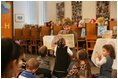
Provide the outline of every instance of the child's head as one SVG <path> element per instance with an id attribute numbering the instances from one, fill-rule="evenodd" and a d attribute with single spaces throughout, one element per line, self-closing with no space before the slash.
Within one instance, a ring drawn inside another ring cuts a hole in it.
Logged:
<path id="1" fill-rule="evenodd" d="M 58 42 L 57 40 L 57 45 L 60 47 L 64 47 L 65 45 L 65 39 L 61 37 L 62 38 L 59 38 Z"/>
<path id="2" fill-rule="evenodd" d="M 84 60 L 88 58 L 87 52 L 86 51 L 82 49 L 81 51 L 80 49 L 77 53 L 77 59 L 80 60 Z"/>
<path id="3" fill-rule="evenodd" d="M 39 55 L 41 55 L 41 57 L 45 57 L 47 55 L 48 51 L 47 47 L 45 46 L 43 46 L 39 48 Z"/>
<path id="4" fill-rule="evenodd" d="M 33 58 L 29 59 L 26 63 L 26 70 L 29 70 L 34 73 L 38 68 L 39 67 L 39 63 L 38 60 L 34 59 L 36 58 Z"/>
<path id="5" fill-rule="evenodd" d="M 102 49 L 103 52 L 102 52 L 104 56 L 109 56 L 114 59 L 115 59 L 115 51 L 112 45 L 111 44 L 107 44 L 103 46 Z"/>

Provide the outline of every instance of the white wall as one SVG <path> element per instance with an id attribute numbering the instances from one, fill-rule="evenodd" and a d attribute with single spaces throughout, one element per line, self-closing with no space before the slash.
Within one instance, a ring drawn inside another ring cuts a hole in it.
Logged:
<path id="1" fill-rule="evenodd" d="M 116 20 L 117 16 L 117 1 L 111 1 L 110 4 L 110 18 L 115 18 Z"/>
<path id="2" fill-rule="evenodd" d="M 35 6 L 36 2 L 32 1 L 15 1 L 13 2 L 14 4 L 14 27 L 17 28 L 22 28 L 24 24 L 37 24 L 38 23 L 38 19 L 37 8 L 38 8 L 36 4 Z M 24 22 L 16 22 L 15 19 L 15 15 L 17 14 L 24 14 L 25 20 L 24 18 Z"/>
<path id="3" fill-rule="evenodd" d="M 56 3 L 62 2 L 64 1 L 48 1 L 48 5 L 47 3 L 48 7 L 47 5 L 48 9 L 48 12 L 47 10 L 48 14 L 48 18 L 47 18 L 49 22 L 51 20 L 55 22 L 56 20 Z M 68 17 L 71 19 L 72 12 L 71 1 L 65 1 L 65 15 L 64 13 L 66 19 Z"/>
<path id="4" fill-rule="evenodd" d="M 25 22 L 26 23 L 27 23 L 28 17 L 25 15 L 28 15 L 28 12 L 27 14 L 28 10 L 27 8 L 29 7 L 27 7 L 28 3 L 27 1 L 22 2 L 16 1 L 14 1 L 14 27 L 17 28 L 21 28 Z M 15 15 L 17 14 L 24 14 L 25 18 L 25 21 L 23 23 L 19 23 L 15 21 Z"/>
<path id="5" fill-rule="evenodd" d="M 56 1 L 48 1 L 47 6 L 47 13 L 48 11 L 47 17 L 48 21 L 53 20 L 51 21 L 56 21 Z"/>
<path id="6" fill-rule="evenodd" d="M 65 18 L 69 17 L 71 20 L 72 12 L 71 1 L 65 1 Z"/>
<path id="7" fill-rule="evenodd" d="M 38 2 L 30 1 L 28 5 L 29 9 L 28 7 L 29 13 L 29 17 L 28 15 L 29 19 L 29 22 L 27 23 L 32 24 L 37 24 L 38 22 L 38 14 L 37 16 L 38 11 L 37 8 L 38 8 L 36 4 Z"/>
<path id="8" fill-rule="evenodd" d="M 83 1 L 82 4 L 82 17 L 85 18 L 90 18 L 90 17 L 95 19 L 96 17 L 96 1 Z M 49 1 L 48 4 L 48 21 L 52 20 L 55 21 L 56 21 L 56 3 L 62 2 L 60 1 L 53 1 L 55 2 Z M 72 14 L 72 10 L 71 1 L 65 1 L 65 18 L 69 17 L 71 20 Z"/>
<path id="9" fill-rule="evenodd" d="M 96 1 L 83 1 L 82 4 L 82 18 L 92 18 L 96 19 Z M 56 19 L 56 3 L 60 2 L 61 1 L 57 1 L 55 2 L 49 1 L 48 4 L 48 21 L 51 20 L 55 21 Z M 117 1 L 110 1 L 110 18 L 117 18 Z M 72 13 L 71 1 L 65 1 L 65 18 L 68 17 L 71 19 Z"/>
<path id="10" fill-rule="evenodd" d="M 24 14 L 25 18 L 25 21 L 21 23 L 16 22 L 14 17 L 14 21 L 14 27 L 17 28 L 22 28 L 24 23 L 27 24 L 25 23 L 30 24 L 39 24 L 41 19 L 40 12 L 42 11 L 40 10 L 41 6 L 39 1 L 14 1 L 14 15 L 15 17 L 15 14 Z M 82 4 L 82 17 L 85 18 L 96 18 L 96 1 L 83 1 Z M 50 21 L 51 20 L 55 22 L 56 20 L 56 3 L 63 2 L 61 1 L 48 1 L 47 4 L 47 21 Z M 117 1 L 111 1 L 110 4 L 110 17 L 113 18 L 117 18 Z M 65 18 L 67 17 L 71 18 L 72 14 L 72 12 L 71 1 L 65 1 Z"/>
<path id="11" fill-rule="evenodd" d="M 83 1 L 82 4 L 82 18 L 92 18 L 96 19 L 96 1 Z"/>

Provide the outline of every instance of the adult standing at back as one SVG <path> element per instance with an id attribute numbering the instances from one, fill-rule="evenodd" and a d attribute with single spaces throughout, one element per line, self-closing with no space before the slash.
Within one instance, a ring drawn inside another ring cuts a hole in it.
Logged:
<path id="1" fill-rule="evenodd" d="M 52 41 L 52 45 L 51 45 L 53 48 L 53 50 L 56 44 L 59 39 L 59 37 L 62 37 L 62 35 L 67 34 L 73 34 L 74 36 L 74 44 L 76 44 L 76 40 L 78 39 L 78 34 L 74 31 L 71 29 L 72 23 L 72 21 L 68 18 L 64 20 L 62 24 L 63 26 L 63 30 L 61 30 L 59 31 L 57 36 L 54 37 Z M 75 51 L 75 49 L 73 48 L 71 48 L 74 53 Z"/>
<path id="2" fill-rule="evenodd" d="M 78 38 L 78 36 L 76 32 L 71 29 L 72 24 L 71 20 L 67 19 L 65 19 L 65 21 L 63 25 L 63 30 L 61 30 L 58 34 L 58 35 L 65 34 L 74 34 L 74 42 L 76 45 L 76 41 Z M 69 48 L 73 51 L 73 52 L 75 56 L 76 51 L 75 48 Z"/>
<path id="3" fill-rule="evenodd" d="M 74 40 L 77 40 L 78 38 L 78 36 L 76 32 L 71 29 L 72 23 L 70 20 L 65 20 L 65 21 L 63 25 L 63 30 L 59 31 L 58 35 L 59 34 L 74 34 Z"/>

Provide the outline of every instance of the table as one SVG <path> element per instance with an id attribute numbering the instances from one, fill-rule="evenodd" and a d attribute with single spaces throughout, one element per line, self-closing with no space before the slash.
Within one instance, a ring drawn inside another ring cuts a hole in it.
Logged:
<path id="1" fill-rule="evenodd" d="M 95 45 L 94 48 L 91 59 L 93 63 L 97 66 L 96 63 L 96 54 L 95 54 L 97 50 L 98 53 L 102 53 L 102 46 L 106 44 L 112 44 L 115 50 L 116 58 L 113 63 L 112 67 L 113 69 L 117 69 L 117 39 L 111 39 L 105 38 L 107 39 L 100 38 L 98 39 L 97 40 Z"/>

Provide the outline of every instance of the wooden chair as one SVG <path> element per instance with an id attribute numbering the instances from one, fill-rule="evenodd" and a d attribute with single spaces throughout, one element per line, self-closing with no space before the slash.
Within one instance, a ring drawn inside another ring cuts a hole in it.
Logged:
<path id="1" fill-rule="evenodd" d="M 61 26 L 54 26 L 53 29 L 53 35 L 58 35 L 56 34 L 60 33 L 58 32 L 64 28 Z"/>
<path id="2" fill-rule="evenodd" d="M 84 41 L 86 40 L 81 38 L 81 34 L 82 28 L 78 28 L 76 25 L 72 25 L 72 27 L 71 27 L 73 31 L 75 31 L 78 35 L 78 40 L 76 40 L 76 44 L 75 48 L 77 51 L 83 48 L 84 47 L 79 46 L 78 42 L 79 43 L 82 42 L 86 42 Z"/>
<path id="3" fill-rule="evenodd" d="M 38 28 L 31 28 L 31 36 L 37 38 L 35 39 L 40 39 L 40 29 Z"/>
<path id="4" fill-rule="evenodd" d="M 31 51 L 30 51 L 33 55 L 33 51 L 36 53 L 34 54 L 38 54 L 38 47 L 41 45 L 38 43 L 38 39 L 35 37 L 31 36 L 30 41 L 30 47 Z M 34 48 L 33 49 L 33 47 L 34 47 Z"/>
<path id="5" fill-rule="evenodd" d="M 28 53 L 28 45 L 29 47 L 28 42 L 25 36 L 22 36 L 21 39 L 20 45 L 24 52 L 27 53 Z"/>
<path id="6" fill-rule="evenodd" d="M 15 34 L 14 39 L 17 40 L 21 40 L 22 34 L 22 29 L 15 29 Z"/>
<path id="7" fill-rule="evenodd" d="M 31 37 L 34 37 L 37 41 L 37 43 L 40 43 L 40 28 L 31 28 Z"/>
<path id="8" fill-rule="evenodd" d="M 85 46 L 80 46 L 79 43 L 81 42 L 85 42 L 87 40 L 83 39 L 80 39 L 76 40 L 76 45 L 75 49 L 77 49 L 77 51 L 83 48 Z"/>
<path id="9" fill-rule="evenodd" d="M 89 50 L 93 50 L 95 42 L 96 42 L 97 36 L 97 28 L 95 23 L 86 23 L 86 39 L 85 37 L 86 41 L 86 47 L 87 53 Z"/>
<path id="10" fill-rule="evenodd" d="M 41 29 L 40 33 L 41 33 L 40 37 L 40 41 L 43 42 L 43 37 L 46 35 L 50 35 L 51 34 L 51 30 L 50 27 L 44 26 L 39 29 Z M 41 44 L 42 46 L 42 43 Z"/>
<path id="11" fill-rule="evenodd" d="M 79 36 L 80 34 L 80 30 L 76 25 L 72 25 L 71 28 L 71 29 L 77 33 Z"/>
<path id="12" fill-rule="evenodd" d="M 31 29 L 29 28 L 25 28 L 21 30 L 23 30 L 23 32 L 22 39 L 21 44 L 20 44 L 24 51 L 27 53 L 29 52 L 29 45 L 31 34 Z"/>
<path id="13" fill-rule="evenodd" d="M 116 26 L 117 26 L 117 21 L 110 21 L 110 25 L 109 30 L 113 30 L 113 27 Z"/>
<path id="14" fill-rule="evenodd" d="M 33 55 L 33 52 L 34 50 L 36 55 L 38 52 L 38 46 L 40 46 L 40 28 L 31 28 L 31 32 L 30 43 L 30 51 Z M 33 49 L 33 47 L 34 47 L 34 48 Z"/>
<path id="15" fill-rule="evenodd" d="M 23 37 L 25 37 L 25 39 L 29 40 L 31 35 L 31 29 L 29 28 L 23 28 Z"/>
<path id="16" fill-rule="evenodd" d="M 96 42 L 97 36 L 95 35 L 87 35 L 86 38 L 86 51 L 88 52 L 90 49 L 92 51 L 94 48 L 94 46 Z"/>
<path id="17" fill-rule="evenodd" d="M 95 23 L 86 23 L 86 35 L 96 35 L 97 37 L 97 28 Z"/>

